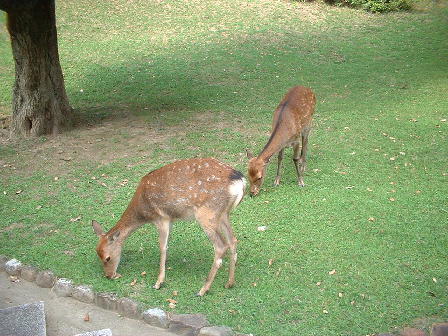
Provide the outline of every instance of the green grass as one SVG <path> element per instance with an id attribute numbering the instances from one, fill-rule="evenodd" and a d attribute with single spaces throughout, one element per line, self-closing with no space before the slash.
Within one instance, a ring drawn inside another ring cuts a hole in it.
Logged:
<path id="1" fill-rule="evenodd" d="M 170 311 L 167 300 L 178 290 L 176 313 L 204 312 L 211 323 L 231 326 L 235 331 L 260 335 L 364 335 L 395 330 L 422 320 L 448 320 L 447 158 L 448 64 L 445 59 L 448 51 L 447 8 L 399 14 L 373 15 L 350 9 L 277 1 L 252 1 L 232 0 L 219 4 L 205 1 L 117 1 L 95 4 L 85 1 L 57 1 L 59 49 L 68 96 L 77 113 L 91 125 L 91 132 L 107 120 L 123 120 L 121 129 L 113 129 L 98 143 L 92 134 L 91 145 L 86 142 L 88 131 L 76 130 L 62 136 L 17 144 L 5 143 L 0 147 L 1 193 L 0 253 L 40 267 L 53 269 L 59 276 L 92 285 L 97 291 L 112 291 L 138 299 L 149 307 L 158 306 Z M 272 188 L 276 159 L 269 168 L 263 192 L 257 198 L 246 198 L 231 217 L 239 243 L 236 288 L 225 290 L 227 262 L 218 274 L 210 293 L 203 298 L 193 297 L 204 281 L 212 260 L 212 248 L 196 222 L 175 223 L 171 239 L 166 286 L 157 292 L 151 288 L 157 276 L 158 254 L 156 231 L 151 225 L 144 226 L 127 240 L 119 270 L 123 277 L 113 282 L 104 278 L 94 250 L 97 241 L 89 222 L 94 218 L 110 228 L 123 212 L 142 174 L 178 158 L 212 155 L 246 172 L 245 147 L 258 152 L 267 140 L 273 110 L 288 88 L 299 83 L 313 88 L 318 98 L 314 129 L 311 135 L 305 188 L 297 187 L 288 150 L 281 187 Z M 7 33 L 0 28 L 0 111 L 9 111 L 14 73 Z M 132 154 L 98 162 L 82 155 L 84 147 L 92 146 L 100 157 L 105 152 L 122 153 L 128 143 Z M 50 161 L 67 140 L 81 155 L 70 161 Z M 150 141 L 135 144 L 134 130 L 126 125 L 126 119 L 137 119 Z M 160 141 L 152 140 L 154 131 L 166 136 Z M 268 227 L 263 233 L 256 230 L 262 224 Z"/>

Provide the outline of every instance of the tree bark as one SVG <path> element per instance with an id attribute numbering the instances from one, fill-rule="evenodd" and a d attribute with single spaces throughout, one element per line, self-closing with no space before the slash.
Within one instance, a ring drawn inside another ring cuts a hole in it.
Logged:
<path id="1" fill-rule="evenodd" d="M 73 117 L 73 111 L 69 104 L 65 89 L 63 76 L 59 60 L 55 13 L 55 0 L 24 1 L 12 0 L 0 0 L 0 9 L 7 11 L 7 24 L 11 39 L 12 50 L 15 63 L 15 83 L 13 91 L 11 136 L 36 136 L 59 133 L 63 129 L 71 126 Z"/>

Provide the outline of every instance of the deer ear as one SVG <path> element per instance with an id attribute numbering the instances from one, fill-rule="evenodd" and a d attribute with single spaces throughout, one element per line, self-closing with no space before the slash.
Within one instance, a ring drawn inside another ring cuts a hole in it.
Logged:
<path id="1" fill-rule="evenodd" d="M 92 226 L 94 231 L 97 236 L 100 236 L 104 234 L 104 232 L 102 228 L 101 229 L 101 225 L 97 222 L 98 221 L 92 220 Z"/>
<path id="2" fill-rule="evenodd" d="M 112 242 L 116 241 L 117 239 L 120 235 L 120 231 L 118 231 L 114 232 L 110 237 L 109 235 L 109 241 Z"/>
<path id="3" fill-rule="evenodd" d="M 246 150 L 246 154 L 248 159 L 251 159 L 255 156 L 251 153 L 253 152 L 250 152 L 247 148 Z"/>

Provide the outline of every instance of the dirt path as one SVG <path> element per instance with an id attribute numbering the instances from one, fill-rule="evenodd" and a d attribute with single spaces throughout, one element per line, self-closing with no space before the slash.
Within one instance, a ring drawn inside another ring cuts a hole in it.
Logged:
<path id="1" fill-rule="evenodd" d="M 47 332 L 47 336 L 73 335 L 90 331 L 105 329 L 111 329 L 113 336 L 120 336 L 138 335 L 143 336 L 174 336 L 174 334 L 158 328 L 152 327 L 140 321 L 130 319 L 121 317 L 116 313 L 108 311 L 91 304 L 83 303 L 71 298 L 62 297 L 58 297 L 48 289 L 39 287 L 35 284 L 22 279 L 18 282 L 11 282 L 8 274 L 2 272 L 0 275 L 0 309 L 28 303 L 32 303 L 44 301 L 46 314 Z M 83 321 L 87 313 L 89 316 L 89 322 Z"/>

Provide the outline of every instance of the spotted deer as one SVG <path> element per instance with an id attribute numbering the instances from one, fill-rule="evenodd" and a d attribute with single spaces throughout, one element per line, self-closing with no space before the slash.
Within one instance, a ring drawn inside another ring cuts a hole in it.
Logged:
<path id="1" fill-rule="evenodd" d="M 272 156 L 278 153 L 278 161 L 277 172 L 274 185 L 279 185 L 281 177 L 281 164 L 285 147 L 289 146 L 293 146 L 293 159 L 298 179 L 298 184 L 304 187 L 303 175 L 306 164 L 306 155 L 308 139 L 315 107 L 316 98 L 312 90 L 302 86 L 295 86 L 289 90 L 280 103 L 274 113 L 272 127 L 272 132 L 268 141 L 259 155 L 255 158 L 250 152 L 246 152 L 249 159 L 248 168 L 248 174 L 250 186 L 250 194 L 254 196 L 258 194 L 263 183 L 267 166 Z"/>
<path id="2" fill-rule="evenodd" d="M 202 296 L 209 290 L 227 250 L 230 250 L 229 278 L 225 288 L 234 286 L 235 268 L 237 257 L 237 240 L 234 235 L 229 218 L 230 213 L 241 201 L 244 195 L 246 181 L 242 174 L 231 167 L 213 158 L 193 158 L 174 162 L 151 172 L 142 178 L 128 206 L 115 226 L 105 233 L 98 222 L 92 221 L 93 228 L 99 239 L 96 251 L 103 265 L 105 276 L 112 279 L 120 277 L 117 271 L 121 256 L 122 246 L 127 237 L 145 223 L 152 222 L 157 228 L 159 235 L 160 259 L 160 265 L 158 278 L 153 288 L 159 289 L 164 281 L 168 239 L 172 222 L 179 219 L 195 218 L 199 223 L 213 245 L 214 249 L 214 260 L 206 281 L 197 295 Z"/>

